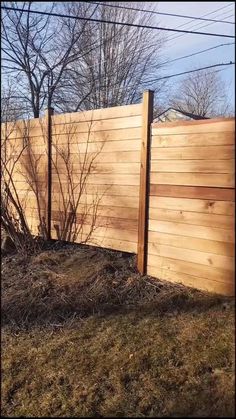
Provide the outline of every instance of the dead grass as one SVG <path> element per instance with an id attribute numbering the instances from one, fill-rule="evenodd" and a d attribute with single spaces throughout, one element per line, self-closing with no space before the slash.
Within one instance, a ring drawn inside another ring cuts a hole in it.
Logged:
<path id="1" fill-rule="evenodd" d="M 63 248 L 54 247 L 28 259 L 14 255 L 3 259 L 2 276 L 2 323 L 3 327 L 2 342 L 3 354 L 2 361 L 2 416 L 96 417 L 145 417 L 166 416 L 211 417 L 234 416 L 234 307 L 232 299 L 209 294 L 140 276 L 136 271 L 134 257 L 117 252 L 68 245 Z"/>

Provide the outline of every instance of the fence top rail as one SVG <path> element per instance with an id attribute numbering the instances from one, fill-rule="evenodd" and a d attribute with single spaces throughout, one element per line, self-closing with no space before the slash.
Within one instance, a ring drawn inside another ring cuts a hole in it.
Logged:
<path id="1" fill-rule="evenodd" d="M 58 123 L 73 122 L 73 120 L 78 121 L 102 120 L 105 119 L 129 116 L 136 116 L 141 115 L 141 109 L 142 103 L 124 105 L 105 108 L 93 109 L 84 111 L 80 111 L 67 113 L 57 113 L 52 116 L 53 122 Z M 7 122 L 2 122 L 1 125 L 2 127 L 6 126 L 13 129 L 15 127 L 19 128 L 24 126 L 31 127 L 38 124 L 43 123 L 45 115 L 38 118 L 33 118 L 21 119 L 13 121 Z"/>
<path id="2" fill-rule="evenodd" d="M 182 121 L 165 122 L 153 122 L 152 124 L 152 128 L 171 128 L 185 126 L 199 125 L 203 125 L 212 124 L 220 122 L 228 122 L 235 121 L 235 117 L 229 117 L 227 118 L 223 117 L 219 117 L 221 118 L 204 119 L 200 120 L 187 121 L 181 120 Z"/>

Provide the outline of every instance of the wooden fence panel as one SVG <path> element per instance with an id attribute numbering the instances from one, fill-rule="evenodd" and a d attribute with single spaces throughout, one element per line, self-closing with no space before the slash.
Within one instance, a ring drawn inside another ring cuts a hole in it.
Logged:
<path id="1" fill-rule="evenodd" d="M 235 193 L 234 174 L 235 169 L 234 152 L 235 137 L 234 132 L 234 119 L 225 119 L 170 123 L 152 124 L 152 137 L 150 183 L 148 249 L 147 274 L 169 281 L 178 282 L 201 289 L 229 295 L 234 294 L 234 197 Z"/>
<path id="2" fill-rule="evenodd" d="M 140 154 L 141 150 L 142 104 L 138 104 L 63 115 L 53 115 L 52 120 L 52 225 L 51 232 L 53 238 L 69 240 L 73 237 L 73 241 L 130 252 L 137 252 L 137 234 L 139 199 Z"/>

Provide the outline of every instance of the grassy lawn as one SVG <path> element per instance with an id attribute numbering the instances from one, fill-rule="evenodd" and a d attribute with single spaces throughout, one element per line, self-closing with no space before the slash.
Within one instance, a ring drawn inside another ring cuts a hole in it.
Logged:
<path id="1" fill-rule="evenodd" d="M 17 256 L 3 258 L 2 275 L 2 416 L 50 416 L 131 417 L 161 416 L 234 417 L 234 305 L 231 299 L 205 293 L 141 276 L 136 272 L 134 258 L 120 253 L 68 246 L 64 249 L 48 250 L 27 259 Z"/>

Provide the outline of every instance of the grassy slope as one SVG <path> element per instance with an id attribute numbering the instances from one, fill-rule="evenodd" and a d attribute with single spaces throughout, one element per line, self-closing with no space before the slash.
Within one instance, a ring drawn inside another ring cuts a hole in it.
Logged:
<path id="1" fill-rule="evenodd" d="M 234 351 L 234 308 L 231 300 L 145 278 L 140 278 L 135 272 L 131 258 L 121 258 L 119 254 L 109 252 L 105 253 L 89 250 L 45 252 L 31 259 L 30 263 L 14 258 L 5 260 L 3 270 L 3 355 L 2 414 L 6 416 L 209 416 L 234 416 L 234 373 L 233 369 Z"/>

